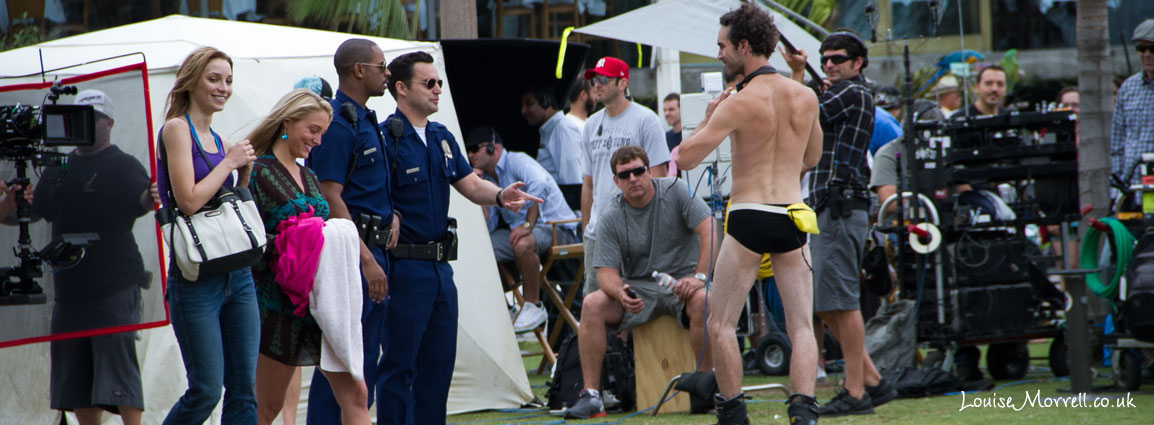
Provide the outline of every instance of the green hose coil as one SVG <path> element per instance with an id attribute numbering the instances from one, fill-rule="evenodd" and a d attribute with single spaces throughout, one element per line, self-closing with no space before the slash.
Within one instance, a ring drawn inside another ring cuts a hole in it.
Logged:
<path id="1" fill-rule="evenodd" d="M 1108 226 L 1113 234 L 1114 245 L 1103 247 L 1112 249 L 1117 260 L 1110 282 L 1104 285 L 1101 281 L 1097 273 L 1087 273 L 1085 280 L 1087 285 L 1093 293 L 1107 300 L 1113 301 L 1117 299 L 1119 280 L 1125 273 L 1131 260 L 1136 239 L 1126 227 L 1115 218 L 1104 218 L 1099 220 Z M 1099 251 L 1098 246 L 1101 232 L 1091 226 L 1087 231 L 1081 245 L 1080 268 L 1085 269 L 1094 269 L 1098 268 Z"/>

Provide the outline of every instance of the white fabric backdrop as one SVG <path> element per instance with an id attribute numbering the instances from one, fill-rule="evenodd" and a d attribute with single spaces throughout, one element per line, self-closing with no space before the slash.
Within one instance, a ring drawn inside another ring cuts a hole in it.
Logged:
<path id="1" fill-rule="evenodd" d="M 135 52 L 143 52 L 149 67 L 150 102 L 155 133 L 162 121 L 165 98 L 173 83 L 175 70 L 188 53 L 200 46 L 218 47 L 234 58 L 234 93 L 224 111 L 214 116 L 214 129 L 227 138 L 242 138 L 301 76 L 318 75 L 336 86 L 337 80 L 331 57 L 341 42 L 354 36 L 348 34 L 239 22 L 174 16 L 67 38 L 0 53 L 0 73 L 9 76 L 40 72 L 40 51 L 47 70 Z M 450 414 L 492 408 L 515 408 L 531 401 L 533 397 L 508 316 L 481 210 L 454 191 L 449 214 L 458 218 L 462 249 L 459 260 L 453 263 L 461 302 L 457 359 L 448 407 Z M 2 424 L 54 423 L 57 414 L 48 408 L 48 343 L 0 349 L 0 419 Z M 159 423 L 186 386 L 181 358 L 170 326 L 144 331 L 137 347 L 144 381 L 146 409 L 144 423 Z M 388 60 L 409 51 L 424 50 L 433 55 L 440 73 L 444 76 L 444 60 L 439 44 L 366 37 L 379 44 Z M 451 95 L 451 81 L 446 81 L 439 112 L 430 118 L 444 124 L 463 142 Z M 92 72 L 141 60 L 136 56 L 65 70 L 69 74 Z M 368 107 L 376 110 L 381 119 L 394 111 L 396 105 L 388 95 L 370 100 Z M 145 126 L 144 117 L 117 117 L 117 126 Z M 39 76 L 25 78 L 0 78 L 0 85 L 41 80 Z M 119 419 L 106 416 L 106 423 L 119 423 Z"/>

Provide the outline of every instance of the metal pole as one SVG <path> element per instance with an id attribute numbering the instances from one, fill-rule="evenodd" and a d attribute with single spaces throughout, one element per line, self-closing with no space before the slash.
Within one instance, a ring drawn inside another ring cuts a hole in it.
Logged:
<path id="1" fill-rule="evenodd" d="M 1089 393 L 1092 383 L 1090 373 L 1091 358 L 1089 346 L 1086 289 L 1084 275 L 1068 275 L 1065 283 L 1066 289 L 1072 299 L 1070 312 L 1068 313 L 1066 342 L 1068 349 L 1067 353 L 1070 366 L 1071 393 Z"/>

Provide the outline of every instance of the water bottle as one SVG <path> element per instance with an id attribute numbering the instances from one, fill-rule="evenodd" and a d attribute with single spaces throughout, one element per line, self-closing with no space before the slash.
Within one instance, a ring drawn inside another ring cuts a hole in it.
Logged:
<path id="1" fill-rule="evenodd" d="M 672 287 L 676 281 L 676 279 L 669 275 L 669 274 L 657 271 L 652 272 L 652 277 L 656 280 L 659 285 L 663 287 L 668 288 Z"/>

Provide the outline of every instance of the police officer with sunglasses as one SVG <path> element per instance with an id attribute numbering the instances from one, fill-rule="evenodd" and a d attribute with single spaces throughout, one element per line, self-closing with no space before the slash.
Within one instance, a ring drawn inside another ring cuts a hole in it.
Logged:
<path id="1" fill-rule="evenodd" d="M 428 118 L 438 111 L 443 84 L 430 53 L 420 51 L 398 56 L 388 66 L 391 75 L 387 89 L 396 100 L 397 110 L 381 124 L 386 136 L 385 148 L 390 160 L 390 190 L 401 218 L 399 241 L 390 251 L 391 265 L 387 320 L 388 326 L 388 346 L 381 363 L 383 388 L 378 407 L 378 424 L 445 424 L 446 406 L 455 361 L 458 319 L 458 302 L 453 270 L 448 262 L 456 258 L 456 221 L 448 216 L 451 186 L 471 201 L 484 206 L 496 206 L 518 211 L 529 201 L 543 203 L 541 199 L 522 192 L 523 183 L 518 181 L 502 188 L 480 178 L 473 171 L 453 134 L 443 125 Z"/>

